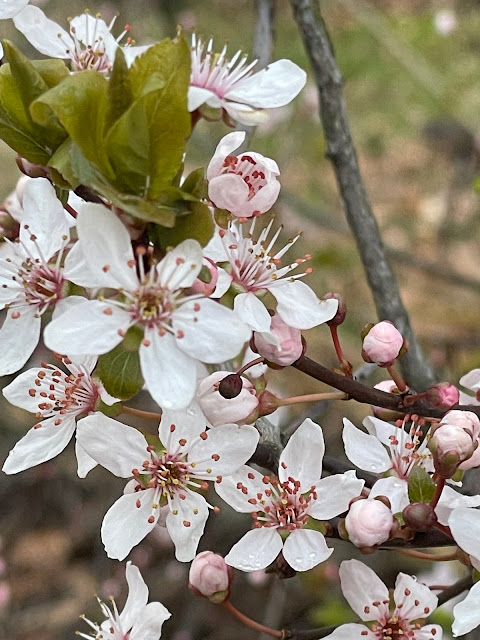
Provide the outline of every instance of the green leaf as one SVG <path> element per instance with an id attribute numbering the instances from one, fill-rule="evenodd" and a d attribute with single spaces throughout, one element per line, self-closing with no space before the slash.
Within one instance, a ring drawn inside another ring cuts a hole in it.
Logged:
<path id="1" fill-rule="evenodd" d="M 198 199 L 202 199 L 207 197 L 207 183 L 205 179 L 205 169 L 202 167 L 197 169 L 190 173 L 184 181 L 182 185 L 182 191 L 189 193 L 194 196 Z"/>
<path id="2" fill-rule="evenodd" d="M 72 167 L 72 153 L 74 150 L 75 144 L 71 138 L 67 138 L 57 149 L 48 162 L 48 166 L 55 170 L 58 174 L 54 182 L 58 183 L 58 177 L 59 175 L 62 181 L 72 189 L 77 188 L 81 183 L 78 179 Z"/>
<path id="3" fill-rule="evenodd" d="M 133 101 L 133 96 L 128 67 L 126 63 L 122 48 L 118 47 L 116 51 L 115 59 L 108 86 L 109 109 L 107 119 L 108 128 L 129 108 Z"/>
<path id="4" fill-rule="evenodd" d="M 435 492 L 436 486 L 432 479 L 424 468 L 417 466 L 415 466 L 410 473 L 408 479 L 408 495 L 411 503 L 423 502 L 426 503 L 430 502 Z"/>
<path id="5" fill-rule="evenodd" d="M 3 40 L 3 45 L 5 54 L 9 62 L 11 74 L 16 81 L 16 85 L 26 113 L 28 113 L 28 108 L 33 101 L 48 90 L 48 86 L 38 71 L 27 57 L 20 52 L 9 40 Z"/>
<path id="6" fill-rule="evenodd" d="M 42 77 L 49 89 L 59 84 L 62 80 L 70 75 L 70 73 L 64 61 L 60 59 L 47 59 L 45 60 L 33 60 L 31 62 L 35 68 Z"/>
<path id="7" fill-rule="evenodd" d="M 46 149 L 38 143 L 33 134 L 23 129 L 22 125 L 12 119 L 0 103 L 0 138 L 9 146 L 21 156 L 35 164 L 46 165 L 50 156 Z"/>
<path id="8" fill-rule="evenodd" d="M 214 228 L 214 223 L 212 215 L 208 206 L 201 202 L 188 202 L 189 214 L 177 218 L 175 226 L 171 229 L 157 228 L 157 238 L 161 245 L 165 248 L 169 246 L 176 246 L 189 237 L 195 239 L 204 247 L 213 236 Z"/>
<path id="9" fill-rule="evenodd" d="M 81 150 L 86 159 L 95 164 L 109 180 L 114 180 L 115 176 L 106 155 L 103 144 L 106 127 L 106 119 L 109 106 L 108 99 L 108 82 L 103 76 L 95 71 L 88 70 L 71 75 L 59 84 L 45 93 L 31 105 L 30 110 L 35 121 L 43 125 L 50 119 L 52 110 L 73 140 Z"/>
<path id="10" fill-rule="evenodd" d="M 110 352 L 99 357 L 95 373 L 101 380 L 109 394 L 122 400 L 126 400 L 131 398 L 139 392 L 143 386 L 143 378 L 141 372 L 138 352 L 126 351 L 121 343 Z"/>

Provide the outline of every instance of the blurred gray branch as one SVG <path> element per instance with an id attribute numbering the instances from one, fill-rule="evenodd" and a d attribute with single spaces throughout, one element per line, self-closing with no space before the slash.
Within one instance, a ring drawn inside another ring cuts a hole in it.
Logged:
<path id="1" fill-rule="evenodd" d="M 425 359 L 411 327 L 408 315 L 401 299 L 397 281 L 388 261 L 382 239 L 362 179 L 350 130 L 342 88 L 342 77 L 335 60 L 330 39 L 317 2 L 313 0 L 291 0 L 291 6 L 315 74 L 321 108 L 320 113 L 328 150 L 327 154 L 332 163 L 350 227 L 355 238 L 369 285 L 373 295 L 378 315 L 381 320 L 390 320 L 409 341 L 410 347 L 408 354 L 401 360 L 404 375 L 412 387 L 419 391 L 426 390 L 435 380 L 434 372 Z"/>

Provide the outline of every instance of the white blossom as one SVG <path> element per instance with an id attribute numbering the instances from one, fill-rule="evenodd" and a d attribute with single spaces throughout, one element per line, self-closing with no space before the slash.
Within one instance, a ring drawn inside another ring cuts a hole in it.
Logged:
<path id="1" fill-rule="evenodd" d="M 204 498 L 197 490 L 203 488 L 206 481 L 230 475 L 249 459 L 255 450 L 259 437 L 258 431 L 252 426 L 223 425 L 205 432 L 205 420 L 200 410 L 194 405 L 189 409 L 181 411 L 164 411 L 159 428 L 160 450 L 150 446 L 140 432 L 105 416 L 92 416 L 85 418 L 77 432 L 77 440 L 91 457 L 115 475 L 125 478 L 134 477 L 127 485 L 124 495 L 118 499 L 105 515 L 101 532 L 106 551 L 109 557 L 121 560 L 156 526 L 163 506 L 167 512 L 166 527 L 175 545 L 177 559 L 186 562 L 194 557 L 207 519 L 209 506 Z"/>
<path id="2" fill-rule="evenodd" d="M 102 205 L 87 204 L 79 208 L 77 223 L 79 240 L 68 256 L 65 265 L 65 276 L 80 286 L 116 289 L 121 298 L 86 300 L 53 320 L 46 329 L 44 339 L 48 347 L 60 353 L 106 354 L 122 341 L 130 327 L 137 326 L 145 331 L 139 351 L 142 372 L 148 389 L 155 401 L 164 408 L 184 408 L 192 401 L 196 387 L 196 364 L 198 360 L 210 363 L 221 362 L 236 356 L 251 334 L 230 309 L 199 294 L 190 295 L 184 291 L 193 284 L 202 266 L 203 255 L 200 243 L 191 239 L 185 240 L 145 273 L 142 255 L 135 259 L 128 232 L 120 221 Z"/>
<path id="3" fill-rule="evenodd" d="M 0 375 L 6 375 L 18 371 L 29 358 L 39 341 L 41 325 L 41 314 L 57 305 L 57 311 L 61 310 L 66 281 L 62 266 L 62 258 L 69 239 L 69 228 L 61 202 L 57 199 L 52 185 L 42 177 L 28 182 L 23 193 L 23 213 L 18 242 L 11 243 L 0 255 L 0 307 L 9 309 L 0 332 L 0 342 L 2 346 L 0 353 Z"/>
<path id="4" fill-rule="evenodd" d="M 441 640 L 443 631 L 439 625 L 421 625 L 418 620 L 428 617 L 436 608 L 438 599 L 428 587 L 418 582 L 415 578 L 403 573 L 398 574 L 393 594 L 394 610 L 390 611 L 390 597 L 388 589 L 373 570 L 357 560 L 348 560 L 340 564 L 340 578 L 343 595 L 353 610 L 365 624 L 350 623 L 342 625 L 325 638 L 333 640 L 384 640 L 388 638 L 407 638 L 411 640 Z"/>
<path id="5" fill-rule="evenodd" d="M 227 230 L 219 229 L 213 239 L 206 248 L 207 257 L 217 262 L 228 262 L 228 272 L 221 278 L 224 289 L 230 284 L 237 292 L 234 303 L 234 309 L 241 320 L 253 330 L 264 333 L 267 339 L 275 343 L 277 339 L 270 333 L 271 325 L 271 317 L 260 298 L 267 292 L 271 293 L 277 300 L 276 312 L 287 325 L 298 329 L 309 329 L 330 320 L 337 311 L 338 301 L 334 299 L 319 300 L 311 288 L 299 280 L 312 270 L 308 269 L 303 273 L 291 274 L 311 256 L 297 259 L 294 263 L 281 267 L 280 262 L 281 258 L 296 241 L 299 236 L 289 241 L 285 247 L 271 255 L 273 247 L 281 231 L 280 227 L 269 241 L 268 238 L 274 220 L 260 232 L 257 240 L 254 239 L 255 223 L 254 219 L 248 232 L 244 235 L 243 226 L 235 222 L 230 224 Z"/>
<path id="6" fill-rule="evenodd" d="M 124 31 L 116 38 L 110 33 L 117 16 L 107 25 L 97 14 L 95 17 L 86 12 L 69 20 L 69 33 L 53 21 L 47 18 L 42 10 L 36 6 L 28 5 L 19 13 L 14 16 L 13 20 L 16 27 L 38 51 L 50 57 L 71 60 L 73 71 L 92 69 L 102 73 L 107 73 L 111 71 L 119 43 L 130 30 L 129 24 L 125 27 Z M 141 46 L 133 47 L 128 43 L 123 49 L 127 63 L 131 64 L 135 58 L 146 50 L 149 46 Z"/>
<path id="7" fill-rule="evenodd" d="M 347 510 L 351 500 L 360 494 L 365 482 L 357 478 L 354 471 L 321 478 L 323 456 L 325 451 L 322 428 L 307 418 L 292 436 L 280 457 L 278 475 L 278 481 L 262 474 L 247 466 L 216 483 L 215 488 L 218 494 L 237 511 L 252 514 L 254 526 L 231 550 L 225 559 L 228 564 L 244 571 L 254 571 L 267 567 L 283 549 L 284 558 L 292 568 L 298 571 L 305 571 L 326 560 L 334 551 L 327 546 L 324 536 L 316 530 L 303 528 L 311 516 L 318 520 L 328 520 Z M 289 534 L 284 542 L 280 532 Z"/>
<path id="8" fill-rule="evenodd" d="M 266 118 L 264 110 L 286 105 L 296 97 L 306 83 L 306 73 L 292 62 L 285 59 L 274 62 L 255 74 L 253 70 L 257 61 L 247 64 L 247 56 L 238 51 L 232 58 L 228 60 L 226 45 L 218 56 L 213 51 L 213 41 L 209 40 L 207 45 L 193 33 L 192 40 L 192 68 L 188 98 L 188 108 L 191 112 L 206 104 L 210 107 L 225 110 L 233 120 L 247 125 L 257 125 Z"/>
<path id="9" fill-rule="evenodd" d="M 91 374 L 96 362 L 96 358 L 89 358 L 76 363 L 67 358 L 61 359 L 69 374 L 57 366 L 45 363 L 39 368 L 30 369 L 22 373 L 3 389 L 3 395 L 11 404 L 36 414 L 38 421 L 10 452 L 2 470 L 8 474 L 14 474 L 49 460 L 59 454 L 67 445 L 75 431 L 77 424 L 81 424 L 82 418 L 95 412 L 99 401 L 111 406 L 116 400 L 107 393 L 100 381 L 93 379 Z M 96 464 L 77 443 L 78 474 L 82 477 Z"/>
<path id="10" fill-rule="evenodd" d="M 111 608 L 97 597 L 100 607 L 105 620 L 99 625 L 82 616 L 86 623 L 90 625 L 95 635 L 77 632 L 79 636 L 88 640 L 156 640 L 160 638 L 163 624 L 172 614 L 159 602 L 152 602 L 147 604 L 149 592 L 138 568 L 130 562 L 126 563 L 126 578 L 129 589 L 127 600 L 121 613 L 119 613 L 115 601 L 111 597 Z"/>

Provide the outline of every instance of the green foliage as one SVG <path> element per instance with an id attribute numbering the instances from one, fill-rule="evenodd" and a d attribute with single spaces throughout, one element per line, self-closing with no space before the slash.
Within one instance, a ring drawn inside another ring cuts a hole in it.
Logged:
<path id="1" fill-rule="evenodd" d="M 62 82 L 37 98 L 29 108 L 36 123 L 43 125 L 54 116 L 60 121 L 70 137 L 70 142 L 65 144 L 52 159 L 50 164 L 71 186 L 86 185 L 135 217 L 167 227 L 174 226 L 176 216 L 193 211 L 182 203 L 199 199 L 178 189 L 172 190 L 172 184 L 181 169 L 186 142 L 190 134 L 190 115 L 187 109 L 187 95 L 190 73 L 190 52 L 184 39 L 165 40 L 151 47 L 128 68 L 122 50 L 118 48 L 110 79 L 92 70 L 83 71 L 69 76 Z"/>
<path id="2" fill-rule="evenodd" d="M 9 63 L 1 66 L 0 71 L 0 137 L 14 150 L 29 161 L 36 164 L 47 164 L 52 152 L 68 137 L 66 132 L 54 114 L 49 114 L 42 123 L 34 122 L 30 112 L 31 104 L 54 86 L 59 83 L 69 74 L 62 60 L 31 61 L 27 58 L 7 40 L 3 40 L 3 47 Z"/>
<path id="3" fill-rule="evenodd" d="M 408 483 L 408 495 L 411 503 L 416 503 L 421 502 L 428 503 L 432 499 L 435 492 L 436 485 L 424 468 L 417 466 L 415 466 L 409 474 Z"/>
<path id="4" fill-rule="evenodd" d="M 99 357 L 97 366 L 94 374 L 99 377 L 108 393 L 113 396 L 122 400 L 126 400 L 131 398 L 139 392 L 143 386 L 143 378 L 141 372 L 138 351 L 127 351 L 121 343 L 108 353 Z"/>

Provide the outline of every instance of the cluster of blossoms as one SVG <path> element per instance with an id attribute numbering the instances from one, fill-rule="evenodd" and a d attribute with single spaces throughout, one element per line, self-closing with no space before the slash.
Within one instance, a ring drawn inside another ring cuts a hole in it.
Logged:
<path id="1" fill-rule="evenodd" d="M 480 495 L 468 496 L 459 491 L 463 471 L 480 466 L 480 422 L 477 413 L 454 408 L 462 398 L 474 408 L 479 404 L 480 370 L 471 371 L 459 382 L 476 394 L 474 399 L 445 382 L 415 395 L 394 368 L 408 346 L 397 328 L 388 320 L 369 326 L 363 335 L 362 357 L 393 375 L 383 388 L 404 398 L 404 418 L 391 423 L 374 416 L 364 419 L 365 432 L 344 419 L 343 440 L 349 462 L 369 474 L 366 482 L 352 469 L 333 472 L 324 463 L 325 445 L 322 427 L 308 418 L 296 429 L 279 455 L 278 468 L 261 470 L 251 462 L 263 435 L 259 418 L 306 397 L 279 399 L 267 387 L 266 369 L 277 370 L 300 361 L 307 347 L 302 332 L 325 324 L 329 327 L 344 376 L 353 380 L 351 366 L 341 351 L 336 328 L 345 320 L 346 308 L 338 293 L 319 298 L 304 280 L 311 272 L 309 254 L 283 261 L 300 236 L 281 244 L 282 228 L 264 219 L 277 200 L 281 187 L 278 163 L 256 152 L 240 150 L 246 135 L 238 130 L 222 137 L 201 179 L 201 189 L 186 191 L 191 176 L 171 182 L 152 197 L 117 192 L 104 175 L 97 178 L 104 158 L 76 157 L 78 165 L 91 161 L 92 184 L 74 193 L 54 162 L 44 165 L 20 156 L 18 164 L 27 175 L 3 205 L 0 220 L 4 242 L 0 248 L 0 302 L 5 312 L 0 334 L 0 376 L 20 372 L 42 339 L 54 362 L 24 370 L 2 390 L 9 403 L 35 414 L 35 423 L 10 451 L 2 470 L 14 475 L 56 457 L 65 449 L 74 435 L 79 477 L 84 478 L 97 464 L 127 481 L 123 493 L 108 510 L 101 526 L 101 538 L 108 557 L 122 561 L 157 526 L 165 527 L 173 542 L 177 561 L 191 562 L 191 590 L 217 603 L 229 603 L 233 567 L 247 573 L 285 562 L 292 571 L 306 571 L 327 560 L 334 551 L 326 542 L 334 532 L 367 554 L 394 540 L 413 540 L 417 533 L 437 529 L 463 551 L 465 563 L 480 570 Z M 183 97 L 186 121 L 221 118 L 227 123 L 258 124 L 267 117 L 266 109 L 282 106 L 294 99 L 306 83 L 305 73 L 289 60 L 279 60 L 257 73 L 240 51 L 228 60 L 226 47 L 216 55 L 212 45 L 193 35 L 189 59 L 189 85 Z M 39 52 L 66 62 L 64 83 L 88 73 L 104 88 L 117 72 L 132 80 L 145 71 L 142 62 L 157 45 L 135 46 L 128 24 L 117 39 L 102 18 L 86 13 L 70 20 L 68 33 L 26 0 L 5 0 L 0 6 L 0 19 L 12 18 L 15 26 Z M 371 569 L 351 559 L 340 566 L 340 582 L 347 601 L 365 624 L 340 625 L 329 637 L 335 640 L 405 638 L 439 640 L 443 635 L 439 625 L 422 623 L 436 607 L 437 597 L 414 577 L 398 574 L 391 611 L 389 591 Z M 105 620 L 100 624 L 86 620 L 92 630 L 79 636 L 96 640 L 157 640 L 170 614 L 160 602 L 148 602 L 148 589 L 137 567 L 127 562 L 128 599 L 122 612 L 99 601 Z M 224 559 L 207 550 L 195 556 L 211 509 L 218 512 L 217 496 L 235 511 L 251 515 L 251 529 L 238 539 Z M 158 406 L 158 432 L 148 436 L 114 418 L 130 409 L 123 403 L 143 388 Z M 208 239 L 181 222 L 193 212 L 183 210 L 173 234 L 157 220 L 179 192 L 182 202 L 197 204 L 207 219 Z M 477 584 L 454 610 L 453 634 L 465 633 L 480 623 Z M 406 414 L 407 404 L 425 400 L 444 414 L 438 419 Z M 73 108 L 65 115 L 59 108 L 55 128 L 65 127 L 61 144 L 79 145 L 66 124 Z M 146 83 L 134 98 L 141 101 L 151 91 Z M 147 193 L 154 179 L 148 174 L 141 189 Z M 184 168 L 180 161 L 169 173 L 178 177 Z"/>

